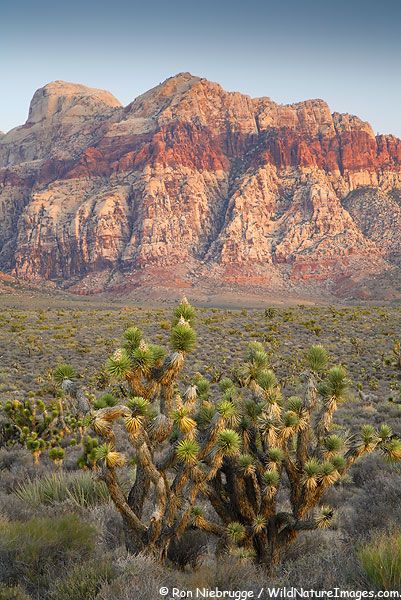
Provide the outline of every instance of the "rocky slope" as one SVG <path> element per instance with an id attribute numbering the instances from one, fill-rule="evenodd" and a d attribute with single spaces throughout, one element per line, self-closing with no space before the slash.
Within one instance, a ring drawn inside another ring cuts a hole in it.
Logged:
<path id="1" fill-rule="evenodd" d="M 0 269 L 20 278 L 47 280 L 84 292 L 152 285 L 250 289 L 260 292 L 297 292 L 318 295 L 326 293 L 393 298 L 400 296 L 401 242 L 401 140 L 389 135 L 375 135 L 369 124 L 351 115 L 332 113 L 324 100 L 313 100 L 282 106 L 267 98 L 253 99 L 239 93 L 226 92 L 219 85 L 183 72 L 150 90 L 125 107 L 109 93 L 57 80 L 34 93 L 27 122 L 0 137 Z M 374 284 L 380 275 L 380 287 Z"/>

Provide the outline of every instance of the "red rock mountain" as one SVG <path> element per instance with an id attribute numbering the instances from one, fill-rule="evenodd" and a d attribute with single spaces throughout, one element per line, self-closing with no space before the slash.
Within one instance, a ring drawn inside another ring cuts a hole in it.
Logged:
<path id="1" fill-rule="evenodd" d="M 108 92 L 56 80 L 34 93 L 26 123 L 0 137 L 0 270 L 22 278 L 51 280 L 75 290 L 96 291 L 122 285 L 131 287 L 157 281 L 165 285 L 249 287 L 264 292 L 308 290 L 313 294 L 330 293 L 393 298 L 399 296 L 401 265 L 401 141 L 392 135 L 375 135 L 369 124 L 352 115 L 333 113 L 322 99 L 281 106 L 266 97 L 253 99 L 184 72 L 163 82 L 124 107 Z"/>

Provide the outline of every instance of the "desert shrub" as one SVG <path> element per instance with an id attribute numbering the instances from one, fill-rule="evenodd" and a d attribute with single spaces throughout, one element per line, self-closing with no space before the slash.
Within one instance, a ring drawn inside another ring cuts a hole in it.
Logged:
<path id="1" fill-rule="evenodd" d="M 369 580 L 380 590 L 399 590 L 401 587 L 401 531 L 388 534 L 382 534 L 373 538 L 370 543 L 365 544 L 358 553 L 364 570 Z"/>
<path id="2" fill-rule="evenodd" d="M 11 471 L 16 468 L 17 468 L 19 472 L 22 468 L 30 466 L 32 461 L 31 458 L 31 454 L 26 450 L 18 447 L 8 448 L 2 447 L 0 450 L 0 471 Z"/>
<path id="3" fill-rule="evenodd" d="M 159 590 L 162 586 L 172 587 L 173 586 L 180 587 L 180 580 L 177 574 L 162 568 L 160 564 L 150 557 L 139 555 L 119 562 L 118 566 L 120 571 L 120 575 L 110 583 L 103 585 L 95 600 L 132 600 L 133 596 L 137 600 L 153 600 L 160 597 Z"/>
<path id="4" fill-rule="evenodd" d="M 29 596 L 21 586 L 7 586 L 0 584 L 0 600 L 31 600 L 31 596 Z"/>
<path id="5" fill-rule="evenodd" d="M 1 488 L 3 492 L 11 493 L 18 487 L 21 482 L 32 478 L 32 480 L 45 475 L 49 469 L 49 465 L 42 463 L 38 465 L 33 464 L 31 453 L 24 448 L 16 447 L 12 448 L 0 448 L 0 466 Z"/>
<path id="6" fill-rule="evenodd" d="M 89 521 L 95 524 L 99 531 L 99 542 L 103 547 L 107 551 L 117 550 L 124 542 L 124 536 L 123 523 L 118 513 L 116 512 L 112 503 L 109 502 L 104 504 L 100 504 L 92 508 L 86 513 Z"/>
<path id="7" fill-rule="evenodd" d="M 303 553 L 299 552 L 296 557 L 285 562 L 281 567 L 276 585 L 283 587 L 303 587 L 308 589 L 329 590 L 339 586 L 345 589 L 360 589 L 361 585 L 357 581 L 357 575 L 356 561 L 352 545 L 345 544 L 336 536 L 329 536 L 325 541 L 321 536 L 316 540 L 314 536 L 305 535 L 310 539 L 304 541 L 299 550 L 303 549 Z M 326 534 L 330 532 L 322 532 Z"/>
<path id="8" fill-rule="evenodd" d="M 168 558 L 174 563 L 182 569 L 184 569 L 188 565 L 194 569 L 199 567 L 207 552 L 208 548 L 208 540 L 207 536 L 204 532 L 197 530 L 186 530 L 179 540 L 173 540 L 168 549 Z"/>
<path id="9" fill-rule="evenodd" d="M 265 309 L 264 314 L 265 318 L 272 319 L 276 316 L 278 310 L 272 307 L 269 307 Z"/>
<path id="10" fill-rule="evenodd" d="M 13 494 L 8 494 L 0 492 L 0 523 L 4 520 L 9 521 L 27 521 L 33 517 L 38 516 L 38 512 L 36 508 L 21 500 Z M 47 508 L 42 506 L 40 509 L 41 516 L 46 516 Z"/>
<path id="11" fill-rule="evenodd" d="M 253 564 L 251 560 L 232 557 L 225 557 L 217 563 L 209 583 L 209 587 L 216 586 L 222 590 L 241 590 L 245 589 L 259 591 L 266 580 L 266 576 L 262 569 Z"/>
<path id="12" fill-rule="evenodd" d="M 162 330 L 169 331 L 171 330 L 171 323 L 167 320 L 163 320 L 160 322 L 160 326 Z"/>
<path id="13" fill-rule="evenodd" d="M 93 560 L 83 564 L 77 564 L 70 570 L 66 576 L 56 579 L 51 585 L 49 593 L 49 599 L 54 600 L 95 600 L 103 584 L 111 582 L 116 577 L 117 571 L 111 560 Z"/>
<path id="14" fill-rule="evenodd" d="M 363 469 L 364 481 L 360 488 L 355 491 L 353 496 L 349 499 L 342 522 L 342 527 L 350 536 L 364 538 L 371 535 L 374 531 L 386 530 L 390 527 L 401 528 L 401 506 L 400 501 L 401 475 L 394 469 L 387 468 L 381 464 L 380 468 L 375 460 L 367 460 Z"/>
<path id="15" fill-rule="evenodd" d="M 244 590 L 253 591 L 255 597 L 257 597 L 263 587 L 270 585 L 276 585 L 277 581 L 266 577 L 266 573 L 249 559 L 242 556 L 223 556 L 218 562 L 208 563 L 201 566 L 199 570 L 187 572 L 176 577 L 174 585 L 179 588 L 193 591 L 193 596 L 196 597 L 196 589 L 199 588 L 226 590 L 232 592 L 236 592 Z"/>
<path id="16" fill-rule="evenodd" d="M 49 582 L 61 568 L 65 570 L 70 564 L 77 560 L 85 560 L 90 556 L 94 548 L 96 533 L 95 527 L 82 521 L 77 516 L 68 514 L 60 517 L 33 518 L 25 522 L 11 521 L 5 521 L 1 522 L 0 552 L 0 570 L 1 580 L 10 585 L 23 581 L 28 591 L 38 590 L 43 588 L 48 589 Z"/>
<path id="17" fill-rule="evenodd" d="M 73 504 L 82 507 L 89 507 L 108 502 L 110 498 L 107 488 L 104 482 L 95 479 L 93 475 L 89 472 L 81 472 L 73 474 L 62 473 L 56 473 L 48 474 L 41 478 L 31 481 L 21 483 L 15 492 L 16 496 L 22 500 L 34 506 L 38 506 L 42 504 L 47 504 L 52 505 L 69 499 Z"/>

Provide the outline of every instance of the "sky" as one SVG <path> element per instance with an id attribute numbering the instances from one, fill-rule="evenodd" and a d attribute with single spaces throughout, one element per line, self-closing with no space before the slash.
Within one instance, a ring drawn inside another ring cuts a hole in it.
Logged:
<path id="1" fill-rule="evenodd" d="M 6 131 L 26 121 L 30 100 L 35 90 L 53 80 L 71 81 L 109 90 L 124 104 L 168 77 L 184 71 L 218 82 L 227 90 L 243 92 L 252 96 L 268 96 L 277 102 L 290 103 L 310 98 L 321 98 L 327 101 L 333 111 L 353 113 L 370 122 L 377 133 L 393 133 L 401 138 L 401 2 L 397 0 L 297 0 L 197 0 L 140 0 L 69 0 L 13 0 L 0 0 L 0 70 L 2 81 L 0 96 L 0 130 Z"/>

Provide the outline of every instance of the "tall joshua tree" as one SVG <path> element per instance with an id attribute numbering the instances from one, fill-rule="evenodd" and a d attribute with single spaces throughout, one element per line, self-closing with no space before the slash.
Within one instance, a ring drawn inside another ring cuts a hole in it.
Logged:
<path id="1" fill-rule="evenodd" d="M 103 467 L 103 475 L 112 498 L 124 521 L 127 546 L 133 552 L 144 551 L 151 552 L 163 560 L 171 540 L 180 536 L 188 526 L 192 507 L 204 480 L 208 475 L 197 463 L 199 448 L 196 438 L 196 421 L 190 416 L 196 397 L 196 390 L 191 386 L 181 398 L 176 384 L 187 354 L 195 348 L 196 335 L 192 327 L 195 314 L 194 308 L 184 299 L 175 311 L 170 338 L 171 353 L 167 354 L 162 347 L 144 341 L 141 331 L 136 327 L 128 328 L 124 334 L 124 343 L 108 360 L 108 372 L 118 380 L 124 380 L 127 388 L 126 403 L 98 410 L 93 421 L 93 430 L 106 441 L 96 450 L 96 457 Z M 116 469 L 125 463 L 126 457 L 116 450 L 115 422 L 122 419 L 135 455 L 136 466 L 136 481 L 129 494 L 125 497 L 116 475 Z M 145 523 L 143 516 L 145 499 L 151 491 L 153 495 L 154 510 Z"/>
<path id="2" fill-rule="evenodd" d="M 104 440 L 95 453 L 112 498 L 124 521 L 128 548 L 133 552 L 146 551 L 164 560 L 171 540 L 175 541 L 191 526 L 220 537 L 218 548 L 253 557 L 268 568 L 283 559 L 287 548 L 300 532 L 329 526 L 333 516 L 333 509 L 319 504 L 326 490 L 336 483 L 360 457 L 377 449 L 389 460 L 401 459 L 401 443 L 384 424 L 377 430 L 368 424 L 358 433 L 346 438 L 336 431 L 333 419 L 338 403 L 344 400 L 349 383 L 342 366 L 329 367 L 326 351 L 320 346 L 313 346 L 306 356 L 306 368 L 302 375 L 303 388 L 301 395 L 285 397 L 273 371 L 269 368 L 267 355 L 261 344 L 254 342 L 250 344 L 242 365 L 233 372 L 232 377 L 221 379 L 218 391 L 209 397 L 209 382 L 200 376 L 181 394 L 178 383 L 185 359 L 195 346 L 196 336 L 193 327 L 195 311 L 184 298 L 175 311 L 170 338 L 171 353 L 167 354 L 161 347 L 145 342 L 139 329 L 132 327 L 124 333 L 124 344 L 108 361 L 109 372 L 117 379 L 125 381 L 127 396 L 121 404 L 102 408 L 94 413 L 93 428 Z M 124 423 L 137 465 L 136 481 L 126 498 L 118 479 L 117 470 L 128 458 L 116 449 L 116 423 Z M 146 519 L 143 505 L 150 493 L 153 499 L 153 511 Z M 207 505 L 214 508 L 215 518 L 207 518 Z"/>

